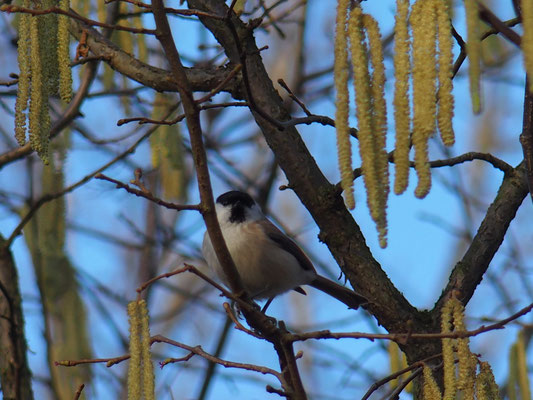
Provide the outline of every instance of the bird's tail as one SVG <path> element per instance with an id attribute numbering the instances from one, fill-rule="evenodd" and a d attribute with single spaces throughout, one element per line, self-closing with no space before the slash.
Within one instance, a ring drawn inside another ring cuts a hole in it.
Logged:
<path id="1" fill-rule="evenodd" d="M 335 298 L 349 307 L 349 308 L 356 309 L 361 305 L 368 303 L 368 300 L 364 297 L 349 289 L 333 281 L 323 277 L 318 274 L 316 278 L 310 285 L 317 289 L 318 289 Z"/>

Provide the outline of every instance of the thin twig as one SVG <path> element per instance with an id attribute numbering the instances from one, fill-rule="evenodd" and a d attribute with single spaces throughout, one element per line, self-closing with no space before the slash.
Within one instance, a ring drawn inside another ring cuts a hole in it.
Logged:
<path id="1" fill-rule="evenodd" d="M 431 339 L 454 338 L 463 338 L 475 336 L 493 330 L 503 329 L 507 323 L 517 319 L 533 310 L 533 302 L 531 304 L 505 319 L 501 320 L 496 323 L 487 326 L 483 325 L 477 329 L 470 331 L 459 331 L 448 333 L 410 333 L 373 334 L 357 332 L 341 332 L 335 333 L 328 330 L 318 331 L 291 335 L 290 340 L 294 342 L 297 341 L 303 341 L 311 339 L 337 339 L 346 338 L 376 340 L 390 340 L 401 343 L 408 337 L 411 339 Z"/>
<path id="2" fill-rule="evenodd" d="M 391 394 L 389 398 L 389 400 L 396 400 L 398 399 L 400 394 L 410 382 L 420 375 L 423 370 L 423 367 L 418 367 L 418 369 L 414 371 L 411 375 L 398 385 L 395 389 Z"/>
<path id="3" fill-rule="evenodd" d="M 156 120 L 144 117 L 137 117 L 121 119 L 117 122 L 117 126 L 132 122 L 138 122 L 140 125 L 149 123 L 153 124 L 166 125 L 173 125 L 181 121 L 185 118 L 185 114 L 181 114 L 172 120 Z M 226 102 L 224 103 L 210 104 L 206 104 L 199 107 L 200 110 L 205 110 L 210 109 L 232 107 L 246 107 L 249 105 L 245 102 Z"/>
<path id="4" fill-rule="evenodd" d="M 90 26 L 97 26 L 113 30 L 120 30 L 138 34 L 144 34 L 155 35 L 156 31 L 151 29 L 127 27 L 127 26 L 109 24 L 86 18 L 72 11 L 67 11 L 57 7 L 52 7 L 42 10 L 33 9 L 12 5 L 3 5 L 0 10 L 9 13 L 15 12 L 26 13 L 33 15 L 60 14 L 65 15 L 71 18 L 81 21 Z"/>
<path id="5" fill-rule="evenodd" d="M 312 116 L 312 114 L 307 108 L 303 102 L 295 95 L 294 94 L 283 79 L 278 79 L 278 83 L 286 90 L 289 95 L 289 97 L 299 105 L 308 117 Z"/>
<path id="6" fill-rule="evenodd" d="M 256 365 L 229 361 L 218 358 L 204 351 L 201 346 L 196 346 L 192 347 L 165 337 L 161 335 L 156 335 L 151 338 L 151 343 L 166 343 L 176 347 L 178 347 L 200 356 L 207 360 L 212 361 L 227 368 L 235 368 L 258 372 L 265 375 L 271 375 L 282 381 L 283 379 L 282 374 L 270 368 Z"/>
<path id="7" fill-rule="evenodd" d="M 83 384 L 80 384 L 74 396 L 74 399 L 72 400 L 78 400 L 80 397 L 85 386 L 85 384 L 81 383 Z"/>
<path id="8" fill-rule="evenodd" d="M 151 192 L 143 190 L 136 189 L 122 182 L 109 177 L 103 174 L 99 173 L 94 176 L 95 179 L 104 180 L 108 181 L 115 184 L 117 188 L 123 189 L 130 193 L 148 200 L 169 209 L 173 209 L 178 211 L 189 210 L 193 210 L 200 211 L 200 204 L 187 205 L 183 205 L 167 202 L 161 199 L 154 196 Z"/>
<path id="9" fill-rule="evenodd" d="M 377 389 L 390 381 L 395 379 L 404 374 L 422 366 L 427 362 L 433 359 L 441 357 L 443 353 L 439 353 L 421 360 L 414 363 L 405 368 L 402 369 L 378 381 L 374 382 L 365 394 L 360 400 L 367 400 Z"/>
<path id="10" fill-rule="evenodd" d="M 515 32 L 503 21 L 498 18 L 490 9 L 480 2 L 476 2 L 479 8 L 479 15 L 482 20 L 490 25 L 512 43 L 520 48 L 521 44 L 521 37 Z"/>
<path id="11" fill-rule="evenodd" d="M 167 14 L 174 14 L 186 16 L 192 16 L 205 17 L 214 19 L 219 20 L 223 20 L 225 17 L 199 10 L 189 9 L 178 9 L 167 7 L 163 8 Z M 140 1 L 132 0 L 106 0 L 105 3 L 107 4 L 112 3 L 116 1 L 119 1 L 132 4 L 141 8 L 145 8 L 147 12 L 150 12 L 152 8 L 150 4 L 144 3 Z"/>

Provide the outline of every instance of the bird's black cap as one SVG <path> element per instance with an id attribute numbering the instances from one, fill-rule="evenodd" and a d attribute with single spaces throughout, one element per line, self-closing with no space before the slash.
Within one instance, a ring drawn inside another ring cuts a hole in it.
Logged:
<path id="1" fill-rule="evenodd" d="M 217 198 L 216 202 L 224 206 L 233 205 L 239 203 L 247 207 L 252 207 L 255 203 L 251 196 L 246 193 L 239 191 L 230 191 L 221 195 Z"/>
<path id="2" fill-rule="evenodd" d="M 219 196 L 216 201 L 219 204 L 226 207 L 230 207 L 231 211 L 229 219 L 229 222 L 234 223 L 241 223 L 246 220 L 247 210 L 254 206 L 255 202 L 249 194 L 239 191 L 229 191 Z"/>

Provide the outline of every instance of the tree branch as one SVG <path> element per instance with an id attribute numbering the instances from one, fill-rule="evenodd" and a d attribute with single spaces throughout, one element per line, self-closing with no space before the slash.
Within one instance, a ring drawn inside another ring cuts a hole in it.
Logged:
<path id="1" fill-rule="evenodd" d="M 489 207 L 485 216 L 476 234 L 462 259 L 456 265 L 451 274 L 447 285 L 432 311 L 433 314 L 439 314 L 441 308 L 453 292 L 461 302 L 466 305 L 474 293 L 477 286 L 481 281 L 490 263 L 501 244 L 509 226 L 528 191 L 525 166 L 522 162 L 516 169 L 514 173 L 505 176 L 494 201 Z"/>
<path id="2" fill-rule="evenodd" d="M 118 46 L 91 27 L 79 21 L 72 19 L 70 23 L 70 33 L 79 40 L 83 31 L 87 32 L 87 45 L 94 56 L 105 59 L 109 66 L 124 75 L 137 82 L 160 92 L 177 92 L 178 88 L 173 76 L 167 71 L 144 63 L 122 50 Z M 233 68 L 229 67 L 193 68 L 185 68 L 186 75 L 192 90 L 197 91 L 209 92 L 226 80 Z M 243 97 L 236 88 L 239 77 L 234 77 L 221 89 L 231 93 L 234 98 L 238 99 Z"/>
<path id="3" fill-rule="evenodd" d="M 18 274 L 9 248 L 4 246 L 5 240 L 0 235 L 0 382 L 4 399 L 25 400 L 33 400 L 31 375 L 26 356 L 27 348 L 24 332 L 24 324 L 21 303 Z"/>
<path id="4" fill-rule="evenodd" d="M 526 77 L 524 103 L 523 124 L 523 128 L 520 137 L 520 142 L 522 146 L 527 173 L 529 191 L 532 201 L 533 199 L 533 95 L 529 90 L 529 80 L 533 78 L 533 77 Z"/>

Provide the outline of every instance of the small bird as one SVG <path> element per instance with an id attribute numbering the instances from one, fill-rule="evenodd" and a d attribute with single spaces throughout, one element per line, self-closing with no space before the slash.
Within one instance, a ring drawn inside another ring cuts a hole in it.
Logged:
<path id="1" fill-rule="evenodd" d="M 332 296 L 352 309 L 356 309 L 361 305 L 367 303 L 367 299 L 351 290 L 317 274 L 313 264 L 296 243 L 287 236 L 266 218 L 250 195 L 240 191 L 229 191 L 219 196 L 216 201 L 216 211 L 219 224 L 227 246 L 241 279 L 244 289 L 251 298 L 259 300 L 269 299 L 263 309 L 265 310 L 275 296 L 291 290 L 307 294 L 299 285 L 310 285 Z M 224 272 L 218 260 L 207 231 L 203 238 L 202 252 L 206 262 L 224 284 L 228 286 Z"/>

